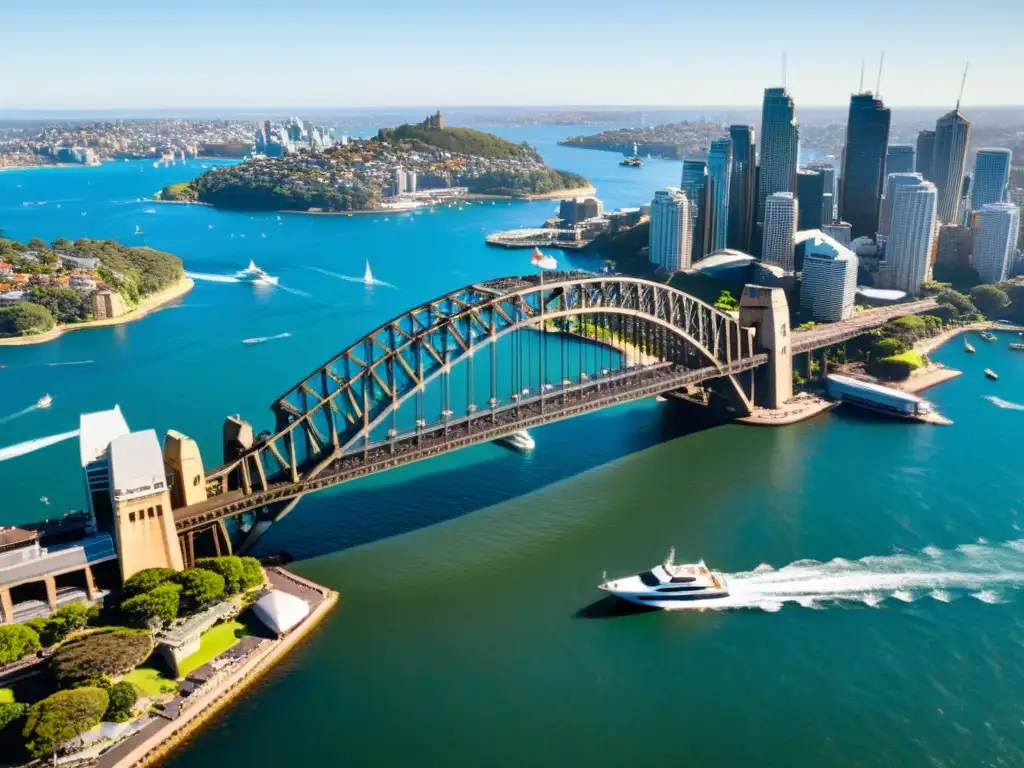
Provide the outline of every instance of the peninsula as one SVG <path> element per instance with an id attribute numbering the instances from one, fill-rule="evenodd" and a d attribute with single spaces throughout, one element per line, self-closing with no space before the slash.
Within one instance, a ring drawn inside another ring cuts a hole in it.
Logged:
<path id="1" fill-rule="evenodd" d="M 48 244 L 39 237 L 25 243 L 0 239 L 0 344 L 27 344 L 51 340 L 67 330 L 119 324 L 140 318 L 157 307 L 187 292 L 194 284 L 185 278 L 181 260 L 171 254 L 144 247 L 127 247 L 114 241 L 56 239 Z"/>
<path id="2" fill-rule="evenodd" d="M 568 137 L 559 143 L 564 146 L 611 151 L 629 155 L 634 153 L 634 146 L 638 155 L 647 155 L 669 159 L 680 159 L 685 155 L 706 149 L 710 141 L 709 137 L 717 137 L 723 133 L 726 127 L 718 123 L 690 122 L 685 121 L 640 128 L 624 128 L 605 131 L 598 134 Z"/>
<path id="3" fill-rule="evenodd" d="M 460 195 L 511 198 L 550 197 L 590 190 L 589 181 L 578 175 L 549 168 L 533 148 L 468 128 L 446 128 L 439 112 L 420 123 L 382 129 L 372 138 L 351 140 L 322 149 L 302 149 L 275 157 L 255 154 L 239 165 L 209 170 L 191 182 L 172 185 L 159 192 L 160 200 L 204 202 L 221 208 L 240 210 L 277 210 L 321 213 L 391 210 Z"/>

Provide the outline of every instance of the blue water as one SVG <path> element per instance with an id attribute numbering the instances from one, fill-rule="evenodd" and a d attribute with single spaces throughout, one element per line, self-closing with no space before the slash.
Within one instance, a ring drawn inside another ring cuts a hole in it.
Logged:
<path id="1" fill-rule="evenodd" d="M 265 552 L 284 548 L 301 558 L 295 569 L 340 590 L 342 602 L 318 633 L 169 763 L 181 766 L 314 764 L 391 765 L 635 765 L 671 759 L 727 765 L 1024 765 L 1024 625 L 1018 588 L 1024 576 L 1024 483 L 1016 450 L 1024 419 L 1024 355 L 1008 351 L 1005 334 L 997 345 L 976 340 L 972 357 L 955 341 L 934 355 L 965 374 L 927 393 L 955 425 L 940 427 L 874 420 L 842 410 L 784 430 L 725 426 L 704 430 L 679 410 L 650 401 L 536 429 L 538 448 L 526 457 L 492 445 L 469 449 L 307 498 L 260 543 Z M 114 237 L 176 252 L 192 272 L 209 276 L 175 306 L 126 327 L 72 333 L 49 345 L 0 349 L 0 449 L 75 430 L 80 412 L 120 403 L 132 428 L 179 429 L 198 439 L 209 464 L 217 464 L 221 420 L 232 411 L 269 427 L 269 404 L 287 387 L 379 322 L 461 284 L 526 270 L 525 253 L 486 248 L 484 232 L 539 223 L 553 212 L 555 202 L 476 206 L 406 216 L 322 217 L 232 214 L 206 208 L 134 202 L 199 169 L 123 163 L 94 168 L 0 173 L 0 223 L 10 237 Z M 655 564 L 674 544 L 682 561 L 702 557 L 748 589 L 748 609 L 724 613 L 661 613 L 609 616 L 594 583 Z M 81 503 L 76 441 L 70 440 L 0 462 L 0 522 L 15 522 Z M 679 163 L 651 160 L 641 169 L 621 168 L 613 154 L 559 148 L 553 142 L 572 128 L 499 129 L 499 133 L 536 143 L 552 165 L 589 176 L 608 207 L 641 204 L 660 186 L 678 182 Z M 279 288 L 263 290 L 223 281 L 251 259 L 281 279 Z M 385 286 L 363 286 L 316 270 L 359 278 L 366 258 Z M 789 592 L 773 592 L 763 564 L 788 568 Z M 47 391 L 55 397 L 52 409 L 22 412 Z M 1000 372 L 998 383 L 982 377 L 985 366 Z"/>

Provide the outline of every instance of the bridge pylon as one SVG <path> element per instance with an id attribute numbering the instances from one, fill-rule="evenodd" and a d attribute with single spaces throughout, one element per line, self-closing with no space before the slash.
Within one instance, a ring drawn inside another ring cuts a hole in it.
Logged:
<path id="1" fill-rule="evenodd" d="M 755 389 L 754 399 L 756 404 L 768 408 L 779 408 L 793 396 L 792 383 L 793 377 L 789 305 L 783 288 L 752 285 L 744 286 L 740 302 L 739 324 L 742 328 L 754 328 L 754 345 L 756 351 L 767 353 L 769 361 L 763 373 L 755 372 L 759 381 Z"/>

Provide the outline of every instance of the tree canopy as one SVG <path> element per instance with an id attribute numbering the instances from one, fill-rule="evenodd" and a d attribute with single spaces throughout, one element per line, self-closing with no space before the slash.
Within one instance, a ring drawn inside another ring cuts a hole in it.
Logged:
<path id="1" fill-rule="evenodd" d="M 717 308 L 726 311 L 739 311 L 739 301 L 727 290 L 722 290 L 717 301 L 713 304 Z"/>
<path id="2" fill-rule="evenodd" d="M 975 304 L 979 311 L 987 317 L 992 318 L 1000 315 L 1004 309 L 1010 305 L 1011 301 L 1006 291 L 995 285 L 979 285 L 970 290 L 970 299 Z"/>
<path id="3" fill-rule="evenodd" d="M 99 680 L 103 678 L 128 672 L 143 662 L 152 653 L 153 641 L 149 632 L 129 629 L 118 629 L 107 631 L 100 631 L 78 637 L 67 642 L 56 651 L 50 661 L 50 668 L 60 688 L 73 687 Z"/>
<path id="4" fill-rule="evenodd" d="M 394 142 L 407 141 L 417 142 L 449 152 L 492 159 L 526 157 L 539 157 L 533 149 L 527 145 L 512 143 L 495 135 L 463 127 L 427 128 L 421 125 L 405 124 L 392 128 L 381 128 L 377 135 L 378 140 Z"/>
<path id="5" fill-rule="evenodd" d="M 109 703 L 103 717 L 103 721 L 116 723 L 125 722 L 131 718 L 138 695 L 134 686 L 130 682 L 122 681 L 113 685 L 108 691 Z"/>
<path id="6" fill-rule="evenodd" d="M 24 624 L 2 624 L 0 628 L 0 664 L 7 664 L 20 659 L 29 653 L 33 653 L 42 647 L 38 633 L 30 627 Z"/>
<path id="7" fill-rule="evenodd" d="M 18 302 L 11 305 L 0 307 L 0 336 L 24 336 L 51 330 L 55 324 L 54 317 L 45 307 L 28 302 Z"/>
<path id="8" fill-rule="evenodd" d="M 225 579 L 217 572 L 203 568 L 197 567 L 187 569 L 175 575 L 175 582 L 181 586 L 181 596 L 192 608 L 198 608 L 209 604 L 223 597 L 225 593 Z"/>
<path id="9" fill-rule="evenodd" d="M 168 582 L 159 585 L 150 590 L 124 600 L 120 608 L 130 626 L 155 630 L 173 621 L 179 614 L 182 585 Z"/>
<path id="10" fill-rule="evenodd" d="M 157 586 L 172 579 L 176 573 L 175 569 L 159 567 L 142 569 L 126 579 L 121 593 L 125 597 L 131 597 L 151 590 Z"/>
<path id="11" fill-rule="evenodd" d="M 85 687 L 72 690 L 60 691 L 34 704 L 29 710 L 23 733 L 29 753 L 37 758 L 57 753 L 62 746 L 99 724 L 109 704 L 107 691 L 97 687 Z"/>

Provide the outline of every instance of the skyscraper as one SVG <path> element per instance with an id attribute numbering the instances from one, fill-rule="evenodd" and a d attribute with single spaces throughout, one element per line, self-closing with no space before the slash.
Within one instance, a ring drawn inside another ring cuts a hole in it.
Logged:
<path id="1" fill-rule="evenodd" d="M 795 256 L 794 252 L 796 231 L 798 216 L 798 204 L 792 192 L 775 192 L 766 199 L 761 258 L 764 262 L 777 265 L 790 272 L 794 269 Z"/>
<path id="2" fill-rule="evenodd" d="M 1012 158 L 1012 149 L 986 148 L 978 151 L 976 156 L 971 204 L 972 210 L 979 211 L 986 204 L 1004 201 L 1009 181 Z"/>
<path id="3" fill-rule="evenodd" d="M 914 172 L 915 168 L 915 149 L 913 145 L 905 144 L 893 144 L 888 146 L 886 160 L 886 175 L 897 173 L 907 173 Z"/>
<path id="4" fill-rule="evenodd" d="M 915 184 L 900 185 L 895 188 L 894 195 L 891 230 L 886 247 L 886 259 L 889 273 L 893 278 L 893 287 L 914 295 L 919 294 L 923 283 L 927 279 L 934 242 L 937 204 L 937 188 L 932 182 L 923 181 Z"/>
<path id="5" fill-rule="evenodd" d="M 681 187 L 690 203 L 691 215 L 693 220 L 692 231 L 693 242 L 692 251 L 692 259 L 698 260 L 708 253 L 707 246 L 710 240 L 710 207 L 708 197 L 707 157 L 702 154 L 694 154 L 683 159 Z"/>
<path id="6" fill-rule="evenodd" d="M 956 223 L 958 218 L 962 180 L 966 169 L 967 149 L 970 142 L 971 123 L 956 109 L 937 120 L 932 165 L 932 178 L 937 189 L 938 199 L 937 217 L 944 223 Z"/>
<path id="7" fill-rule="evenodd" d="M 824 196 L 826 194 L 825 204 L 823 208 L 823 215 L 824 223 L 831 223 L 836 221 L 835 201 L 836 195 L 836 171 L 835 166 L 827 162 L 812 162 L 805 165 L 808 170 L 813 170 L 823 175 Z"/>
<path id="8" fill-rule="evenodd" d="M 797 173 L 798 225 L 798 230 L 809 230 L 820 229 L 825 222 L 824 216 L 825 196 L 825 178 L 822 173 L 815 170 L 800 168 Z"/>
<path id="9" fill-rule="evenodd" d="M 757 201 L 757 171 L 755 132 L 752 125 L 732 125 L 729 129 L 732 146 L 732 161 L 728 215 L 728 225 L 727 246 L 747 253 L 751 252 L 755 210 Z"/>
<path id="10" fill-rule="evenodd" d="M 881 205 L 879 221 L 879 233 L 887 236 L 890 234 L 892 218 L 893 204 L 896 188 L 902 185 L 914 185 L 923 181 L 921 173 L 894 173 L 888 175 L 885 196 Z"/>
<path id="11" fill-rule="evenodd" d="M 915 171 L 922 175 L 923 179 L 929 181 L 933 181 L 933 175 L 932 177 L 934 149 L 936 133 L 931 130 L 921 130 L 918 135 Z"/>
<path id="12" fill-rule="evenodd" d="M 972 240 L 973 250 L 971 262 L 983 283 L 997 283 L 1006 279 L 1009 274 L 1017 238 L 1020 220 L 1020 211 L 1017 206 L 1011 203 L 998 202 L 984 205 L 980 210 Z"/>
<path id="13" fill-rule="evenodd" d="M 711 232 L 709 247 L 709 252 L 726 248 L 728 231 L 728 215 L 732 157 L 732 143 L 729 136 L 713 140 L 707 162 L 708 183 L 710 184 L 709 197 L 710 203 L 709 207 Z"/>
<path id="14" fill-rule="evenodd" d="M 784 88 L 765 88 L 762 110 L 760 164 L 758 187 L 758 202 L 755 222 L 763 225 L 766 215 L 765 208 L 768 197 L 777 192 L 794 192 L 799 149 L 799 129 L 795 117 L 795 104 Z"/>
<path id="15" fill-rule="evenodd" d="M 841 174 L 839 196 L 839 216 L 851 224 L 853 237 L 868 236 L 873 237 L 878 231 L 879 208 L 885 179 L 885 166 L 891 114 L 880 99 L 869 92 L 855 95 L 851 98 Z"/>
<path id="16" fill-rule="evenodd" d="M 822 234 L 807 241 L 803 263 L 800 296 L 801 308 L 809 313 L 813 320 L 825 322 L 837 322 L 848 318 L 853 314 L 859 262 L 858 257 L 850 250 L 830 237 Z"/>
<path id="17" fill-rule="evenodd" d="M 649 261 L 669 271 L 675 271 L 688 268 L 691 264 L 692 242 L 692 219 L 689 202 L 685 194 L 677 188 L 656 191 L 650 206 Z"/>

